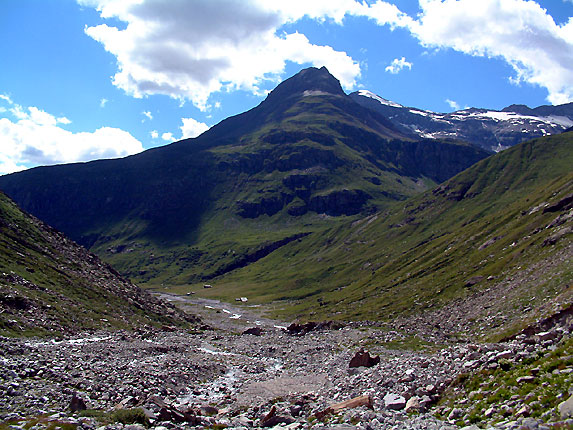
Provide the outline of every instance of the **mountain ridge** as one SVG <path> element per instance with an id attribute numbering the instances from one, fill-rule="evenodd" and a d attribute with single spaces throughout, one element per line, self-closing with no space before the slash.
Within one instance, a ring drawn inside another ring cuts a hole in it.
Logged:
<path id="1" fill-rule="evenodd" d="M 361 105 L 378 112 L 388 117 L 400 131 L 427 138 L 439 138 L 454 137 L 478 145 L 486 150 L 499 151 L 526 140 L 562 132 L 573 125 L 573 103 L 554 106 L 540 106 L 532 109 L 524 105 L 511 105 L 498 111 L 492 109 L 468 108 L 448 113 L 438 113 L 412 107 L 406 107 L 365 90 L 361 90 L 348 95 L 354 100 Z"/>
<path id="2" fill-rule="evenodd" d="M 339 220 L 335 218 L 372 212 L 441 182 L 489 154 L 481 149 L 455 140 L 415 139 L 398 131 L 387 118 L 357 104 L 342 92 L 339 82 L 324 69 L 310 68 L 281 83 L 258 107 L 223 121 L 195 139 L 189 139 L 122 159 L 99 161 L 83 164 L 44 167 L 0 177 L 0 186 L 25 209 L 66 233 L 142 284 L 187 283 L 211 276 L 257 250 L 301 232 L 318 230 Z"/>

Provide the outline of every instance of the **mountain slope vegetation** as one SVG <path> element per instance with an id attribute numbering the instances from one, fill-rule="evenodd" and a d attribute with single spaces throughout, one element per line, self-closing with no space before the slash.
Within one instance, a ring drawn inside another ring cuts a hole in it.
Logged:
<path id="1" fill-rule="evenodd" d="M 513 330 L 553 299 L 571 301 L 573 270 L 573 170 L 573 133 L 569 132 L 523 143 L 483 160 L 432 190 L 356 221 L 299 239 L 255 263 L 215 281 L 219 287 L 206 294 L 229 299 L 234 296 L 247 296 L 259 301 L 274 302 L 280 315 L 307 319 L 326 318 L 388 320 L 409 315 L 411 321 L 430 322 L 454 332 L 489 331 Z"/>
<path id="2" fill-rule="evenodd" d="M 5 194 L 0 192 L 0 333 L 11 335 L 47 335 L 58 336 L 66 333 L 105 328 L 130 328 L 166 324 L 186 325 L 194 319 L 179 312 L 170 305 L 161 302 L 123 278 L 108 265 L 52 228 L 22 211 Z"/>
<path id="3" fill-rule="evenodd" d="M 343 92 L 339 82 L 325 69 L 309 68 L 283 82 L 260 105 L 249 111 L 223 121 L 195 139 L 189 139 L 123 159 L 38 168 L 0 177 L 0 187 L 23 208 L 90 249 L 140 285 L 158 287 L 206 281 L 249 264 L 307 233 L 315 232 L 344 222 L 342 218 L 374 213 L 442 182 L 488 155 L 485 151 L 465 143 L 451 140 L 424 140 L 398 131 L 387 118 L 359 105 Z"/>

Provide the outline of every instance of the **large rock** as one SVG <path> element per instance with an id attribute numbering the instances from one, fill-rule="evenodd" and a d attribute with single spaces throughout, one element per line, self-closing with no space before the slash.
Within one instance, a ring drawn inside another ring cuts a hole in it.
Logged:
<path id="1" fill-rule="evenodd" d="M 76 412 L 86 410 L 87 408 L 86 404 L 85 404 L 84 400 L 79 397 L 78 397 L 76 393 L 74 393 L 71 399 L 70 403 L 70 407 L 71 411 Z"/>
<path id="2" fill-rule="evenodd" d="M 372 357 L 370 356 L 369 352 L 366 352 L 362 349 L 360 349 L 351 360 L 349 364 L 349 368 L 362 367 L 372 367 L 380 363 L 380 356 Z"/>
<path id="3" fill-rule="evenodd" d="M 405 407 L 405 411 L 407 412 L 411 412 L 418 411 L 421 409 L 421 405 L 418 397 L 416 396 L 412 396 L 407 402 Z"/>
<path id="4" fill-rule="evenodd" d="M 561 418 L 564 419 L 573 418 L 573 395 L 572 395 L 565 401 L 559 404 L 558 408 Z"/>
<path id="5" fill-rule="evenodd" d="M 406 401 L 404 397 L 394 393 L 389 393 L 385 395 L 383 399 L 385 406 L 387 409 L 398 410 L 404 409 L 406 405 Z"/>
<path id="6" fill-rule="evenodd" d="M 261 336 L 262 334 L 262 329 L 259 327 L 253 327 L 245 330 L 242 334 L 244 335 L 248 335 Z"/>

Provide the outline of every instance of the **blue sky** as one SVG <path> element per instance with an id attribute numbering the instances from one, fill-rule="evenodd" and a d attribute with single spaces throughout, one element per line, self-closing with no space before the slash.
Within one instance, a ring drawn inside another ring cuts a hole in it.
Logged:
<path id="1" fill-rule="evenodd" d="M 573 0 L 273 0 L 1 0 L 0 5 L 0 34 L 3 50 L 0 72 L 0 174 L 42 165 L 124 156 L 186 137 L 192 137 L 225 118 L 256 106 L 278 82 L 309 66 L 327 66 L 349 92 L 363 88 L 401 104 L 441 112 L 468 107 L 499 109 L 514 103 L 532 106 L 573 102 Z"/>

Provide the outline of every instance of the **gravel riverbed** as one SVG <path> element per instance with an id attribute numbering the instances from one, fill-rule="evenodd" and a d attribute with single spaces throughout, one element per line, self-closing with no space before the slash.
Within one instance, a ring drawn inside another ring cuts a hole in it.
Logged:
<path id="1" fill-rule="evenodd" d="M 140 408 L 147 416 L 150 428 L 244 428 L 273 427 L 293 430 L 298 428 L 425 429 L 454 429 L 457 414 L 443 422 L 434 417 L 436 401 L 458 374 L 501 359 L 526 356 L 531 346 L 517 341 L 504 344 L 462 344 L 420 352 L 387 349 L 382 345 L 400 337 L 400 333 L 391 330 L 354 324 L 342 328 L 313 330 L 305 334 L 291 334 L 284 329 L 285 323 L 257 318 L 255 313 L 245 319 L 248 309 L 217 303 L 192 303 L 188 306 L 203 306 L 203 317 L 208 323 L 221 322 L 196 332 L 171 329 L 92 333 L 60 340 L 20 339 L 0 338 L 0 419 L 12 428 L 23 428 L 31 417 L 44 417 L 32 428 L 48 428 L 49 423 L 66 423 L 74 428 L 143 429 L 139 424 L 104 423 L 73 409 L 112 411 Z M 381 359 L 373 366 L 349 367 L 350 360 L 362 349 Z M 498 428 L 543 428 L 540 420 L 517 418 L 502 424 Z M 356 398 L 367 400 L 329 413 L 327 407 Z M 253 334 L 244 334 L 245 328 L 260 328 Z"/>

